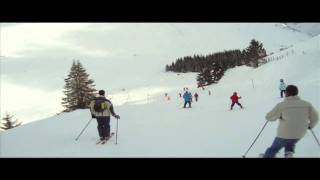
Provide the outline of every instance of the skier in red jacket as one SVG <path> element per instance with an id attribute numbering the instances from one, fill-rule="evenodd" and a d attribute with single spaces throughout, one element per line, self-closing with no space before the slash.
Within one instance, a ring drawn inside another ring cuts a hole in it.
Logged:
<path id="1" fill-rule="evenodd" d="M 230 109 L 231 111 L 234 105 L 235 104 L 239 105 L 242 109 L 243 108 L 242 105 L 237 101 L 242 98 L 240 97 L 242 96 L 238 97 L 237 95 L 237 92 L 234 92 L 232 96 L 230 98 L 232 101 L 231 108 Z"/>

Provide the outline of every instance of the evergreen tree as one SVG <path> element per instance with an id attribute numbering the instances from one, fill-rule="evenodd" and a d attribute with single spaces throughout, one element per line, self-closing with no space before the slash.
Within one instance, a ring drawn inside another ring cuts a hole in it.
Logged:
<path id="1" fill-rule="evenodd" d="M 210 68 L 206 68 L 201 71 L 198 75 L 197 77 L 198 87 L 206 86 L 217 82 L 219 80 L 216 78 L 220 76 L 213 76 L 216 74 L 214 74 L 217 70 L 215 68 L 211 67 Z"/>
<path id="2" fill-rule="evenodd" d="M 213 84 L 214 83 L 213 70 L 211 67 L 209 70 L 209 68 L 205 70 L 204 73 L 204 77 L 207 85 Z"/>
<path id="3" fill-rule="evenodd" d="M 94 89 L 94 81 L 90 79 L 89 78 L 89 74 L 87 74 L 85 69 L 83 67 L 79 61 L 73 61 L 73 63 L 70 72 L 68 76 L 65 80 L 65 87 L 64 85 L 65 90 L 63 91 L 66 97 L 62 97 L 62 105 L 67 109 L 63 110 L 68 112 L 71 111 L 78 109 L 83 109 L 88 108 L 91 101 L 95 96 L 96 89 Z"/>
<path id="4" fill-rule="evenodd" d="M 246 64 L 254 67 L 258 67 L 259 65 L 258 59 L 259 60 L 261 58 L 266 56 L 266 52 L 264 48 L 263 49 L 263 44 L 258 41 L 257 41 L 254 39 L 252 39 L 249 46 L 246 50 L 246 54 L 249 61 L 249 64 Z"/>
<path id="5" fill-rule="evenodd" d="M 206 82 L 204 76 L 204 71 L 203 71 L 199 73 L 198 73 L 197 77 L 196 81 L 197 80 L 198 87 L 201 87 L 206 85 Z"/>
<path id="6" fill-rule="evenodd" d="M 21 121 L 19 124 L 18 120 L 13 121 L 13 119 L 12 121 L 13 115 L 11 115 L 7 113 L 6 113 L 5 117 L 1 119 L 5 122 L 3 122 L 1 127 L 0 128 L 4 130 L 8 130 L 9 129 L 14 128 L 21 125 Z"/>
<path id="7" fill-rule="evenodd" d="M 212 83 L 216 83 L 221 79 L 224 74 L 225 70 L 219 65 L 217 63 L 211 71 L 212 81 Z"/>
<path id="8" fill-rule="evenodd" d="M 170 69 L 169 65 L 166 65 L 165 70 L 167 73 Z"/>

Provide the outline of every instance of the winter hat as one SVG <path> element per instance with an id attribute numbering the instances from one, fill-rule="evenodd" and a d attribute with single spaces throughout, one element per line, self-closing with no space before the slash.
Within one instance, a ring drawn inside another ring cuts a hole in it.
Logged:
<path id="1" fill-rule="evenodd" d="M 99 90 L 99 95 L 105 95 L 105 91 L 103 90 Z"/>

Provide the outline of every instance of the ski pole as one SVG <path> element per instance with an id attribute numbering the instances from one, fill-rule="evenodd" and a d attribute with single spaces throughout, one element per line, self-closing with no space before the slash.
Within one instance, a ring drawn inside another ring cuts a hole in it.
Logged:
<path id="1" fill-rule="evenodd" d="M 262 132 L 269 121 L 266 121 L 266 122 L 263 127 L 261 131 L 260 131 L 258 135 L 255 139 L 254 141 L 246 152 L 242 157 L 245 158 L 247 154 L 258 138 Z"/>
<path id="2" fill-rule="evenodd" d="M 90 119 L 90 120 L 83 129 L 76 139 L 76 142 L 78 140 L 81 135 L 90 123 L 91 122 L 93 118 Z"/>
<path id="3" fill-rule="evenodd" d="M 316 141 L 320 148 L 320 143 L 318 139 L 312 129 L 310 129 L 310 130 L 314 137 Z"/>
<path id="4" fill-rule="evenodd" d="M 116 143 L 117 145 L 117 140 L 118 128 L 118 117 L 117 119 L 116 132 Z"/>

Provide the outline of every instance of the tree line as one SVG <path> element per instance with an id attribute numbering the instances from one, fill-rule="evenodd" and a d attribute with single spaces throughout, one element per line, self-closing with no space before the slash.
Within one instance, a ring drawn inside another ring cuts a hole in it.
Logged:
<path id="1" fill-rule="evenodd" d="M 262 58 L 266 56 L 266 51 L 263 47 L 262 43 L 254 39 L 252 39 L 248 47 L 242 50 L 238 49 L 232 50 L 228 50 L 207 55 L 200 55 L 186 56 L 178 59 L 170 65 L 167 64 L 165 68 L 166 72 L 170 71 L 175 72 L 183 73 L 192 72 L 198 72 L 197 79 L 198 87 L 209 85 L 218 82 L 222 77 L 227 69 L 242 65 L 246 65 L 255 68 L 264 63 L 264 59 Z"/>

